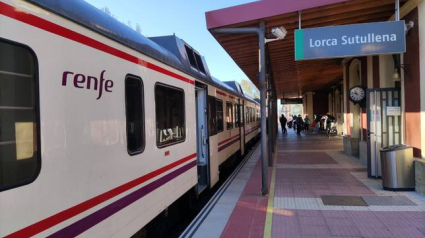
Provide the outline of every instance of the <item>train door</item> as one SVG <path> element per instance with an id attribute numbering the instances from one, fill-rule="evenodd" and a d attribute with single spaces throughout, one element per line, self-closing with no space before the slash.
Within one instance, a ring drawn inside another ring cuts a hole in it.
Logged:
<path id="1" fill-rule="evenodd" d="M 197 191 L 199 195 L 208 185 L 209 183 L 209 153 L 208 139 L 207 108 L 207 90 L 205 86 L 197 83 L 195 90 L 196 102 L 196 118 L 197 150 L 197 160 L 198 180 L 198 184 Z"/>
<path id="2" fill-rule="evenodd" d="M 241 147 L 240 145 L 241 150 L 241 154 L 242 156 L 245 152 L 245 125 L 244 116 L 245 118 L 244 102 L 242 99 L 238 105 L 239 114 L 238 112 L 238 114 L 239 118 L 238 118 L 240 125 L 240 138 Z"/>
<path id="3" fill-rule="evenodd" d="M 367 135 L 368 143 L 368 155 L 367 164 L 369 177 L 381 177 L 382 172 L 381 169 L 380 148 L 384 147 L 402 143 L 401 142 L 401 112 L 400 107 L 401 103 L 400 98 L 400 89 L 394 88 L 387 88 L 383 89 L 367 89 L 367 110 L 368 126 L 367 124 L 368 131 Z"/>

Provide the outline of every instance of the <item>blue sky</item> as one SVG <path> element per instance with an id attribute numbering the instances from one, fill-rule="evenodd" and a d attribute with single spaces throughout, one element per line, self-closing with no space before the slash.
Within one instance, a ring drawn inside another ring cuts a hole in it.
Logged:
<path id="1" fill-rule="evenodd" d="M 247 77 L 234 62 L 223 49 L 208 31 L 206 27 L 205 12 L 256 1 L 254 0 L 137 0 L 127 0 L 123 1 L 109 0 L 85 0 L 97 8 L 108 7 L 111 12 L 119 21 L 124 22 L 131 21 L 134 27 L 136 22 L 140 25 L 143 35 L 148 37 L 175 34 L 184 40 L 193 47 L 205 57 L 209 68 L 212 75 L 223 81 L 229 81 L 247 79 Z"/>

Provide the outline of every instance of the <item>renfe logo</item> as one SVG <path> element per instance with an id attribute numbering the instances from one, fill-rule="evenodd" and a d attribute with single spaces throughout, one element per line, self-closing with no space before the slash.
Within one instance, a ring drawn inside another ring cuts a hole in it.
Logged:
<path id="1" fill-rule="evenodd" d="M 106 80 L 105 82 L 104 75 L 104 74 L 106 70 L 103 70 L 100 75 L 100 80 L 93 76 L 86 76 L 82 74 L 76 74 L 74 75 L 74 72 L 66 71 L 63 73 L 62 82 L 62 86 L 66 86 L 68 77 L 68 75 L 73 75 L 73 81 L 74 87 L 79 88 L 84 88 L 91 89 L 92 85 L 94 90 L 98 90 L 99 91 L 98 95 L 97 100 L 101 98 L 103 89 L 107 92 L 112 92 L 113 82 L 112 80 Z"/>

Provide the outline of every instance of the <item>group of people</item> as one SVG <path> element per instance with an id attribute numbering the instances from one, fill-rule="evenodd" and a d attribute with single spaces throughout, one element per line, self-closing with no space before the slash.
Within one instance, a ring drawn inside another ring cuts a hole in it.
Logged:
<path id="1" fill-rule="evenodd" d="M 295 131 L 296 130 L 298 135 L 300 135 L 302 130 L 307 131 L 308 131 L 309 127 L 309 126 L 311 122 L 307 114 L 304 119 L 299 114 L 298 116 L 294 115 L 292 116 L 292 120 L 288 122 L 288 119 L 282 114 L 279 120 L 282 128 L 282 132 L 283 134 L 287 134 L 287 130 L 286 127 L 288 123 L 288 127 L 292 127 L 294 130 Z"/>
<path id="2" fill-rule="evenodd" d="M 332 115 L 328 114 L 323 115 L 319 114 L 316 119 L 317 123 L 318 123 L 317 130 L 326 132 L 327 139 L 328 138 L 329 138 L 331 134 L 337 134 L 337 133 L 335 125 L 335 119 Z"/>
<path id="3" fill-rule="evenodd" d="M 328 114 L 323 115 L 319 114 L 320 115 L 314 115 L 314 119 L 312 124 L 307 114 L 303 119 L 301 115 L 295 116 L 297 115 L 292 115 L 292 120 L 288 121 L 288 120 L 283 113 L 279 119 L 282 129 L 282 134 L 287 134 L 287 130 L 286 127 L 290 128 L 292 127 L 296 131 L 299 136 L 303 130 L 308 132 L 310 124 L 314 128 L 314 132 L 322 131 L 326 131 L 327 138 L 328 137 L 335 132 L 332 131 L 334 130 L 335 119 L 332 115 Z"/>

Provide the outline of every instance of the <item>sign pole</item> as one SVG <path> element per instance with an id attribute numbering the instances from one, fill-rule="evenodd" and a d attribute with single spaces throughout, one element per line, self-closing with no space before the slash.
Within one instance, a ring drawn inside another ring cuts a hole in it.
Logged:
<path id="1" fill-rule="evenodd" d="M 299 19 L 299 29 L 302 29 L 301 23 L 302 25 L 301 20 L 302 20 L 301 17 L 301 11 L 298 11 Z"/>
<path id="2" fill-rule="evenodd" d="M 399 21 L 400 19 L 400 5 L 399 0 L 396 0 L 395 3 L 395 21 Z"/>

